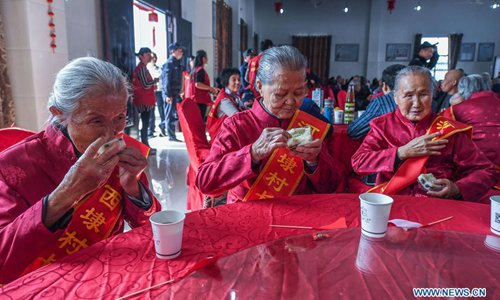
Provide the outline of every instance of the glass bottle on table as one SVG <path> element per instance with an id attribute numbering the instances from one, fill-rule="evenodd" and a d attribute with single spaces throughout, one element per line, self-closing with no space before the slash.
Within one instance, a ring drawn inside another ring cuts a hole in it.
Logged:
<path id="1" fill-rule="evenodd" d="M 354 120 L 355 110 L 355 98 L 354 87 L 354 83 L 350 83 L 348 89 L 346 101 L 345 105 L 344 118 L 344 124 L 348 124 L 352 122 Z"/>

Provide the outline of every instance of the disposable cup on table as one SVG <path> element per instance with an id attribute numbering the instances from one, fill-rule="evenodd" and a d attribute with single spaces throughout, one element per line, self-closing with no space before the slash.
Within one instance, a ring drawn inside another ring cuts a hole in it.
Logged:
<path id="1" fill-rule="evenodd" d="M 178 257 L 181 253 L 184 220 L 185 218 L 185 214 L 181 212 L 173 210 L 165 210 L 153 214 L 150 218 L 151 223 L 155 248 L 156 256 L 161 259 L 172 259 Z"/>
<path id="2" fill-rule="evenodd" d="M 491 218 L 490 227 L 492 232 L 497 235 L 500 235 L 500 195 L 496 195 L 498 196 L 492 196 L 490 197 L 491 203 Z"/>
<path id="3" fill-rule="evenodd" d="M 393 199 L 386 195 L 375 193 L 365 193 L 359 195 L 361 212 L 361 231 L 363 235 L 374 238 L 380 238 L 385 236 L 390 212 L 393 201 Z"/>
<path id="4" fill-rule="evenodd" d="M 342 110 L 334 110 L 334 124 L 343 124 L 344 122 L 344 111 Z"/>

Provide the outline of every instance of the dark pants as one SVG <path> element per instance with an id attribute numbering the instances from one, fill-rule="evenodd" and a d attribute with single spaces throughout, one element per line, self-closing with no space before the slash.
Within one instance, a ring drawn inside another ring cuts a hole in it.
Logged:
<path id="1" fill-rule="evenodd" d="M 153 108 L 150 113 L 149 123 L 148 128 L 148 135 L 153 136 L 155 132 L 155 122 L 156 118 L 155 113 L 155 109 Z"/>
<path id="2" fill-rule="evenodd" d="M 148 132 L 150 116 L 153 110 L 152 109 L 140 113 L 141 124 L 142 126 L 140 130 L 141 136 L 141 142 L 149 146 L 148 139 Z"/>
<path id="3" fill-rule="evenodd" d="M 161 91 L 156 91 L 155 94 L 156 102 L 158 109 L 160 117 L 160 122 L 159 127 L 163 130 L 161 131 L 165 130 L 165 113 L 164 100 Z"/>
<path id="4" fill-rule="evenodd" d="M 176 94 L 172 97 L 173 99 L 171 104 L 165 102 L 165 121 L 167 132 L 169 139 L 176 139 L 175 132 L 175 127 L 176 123 L 178 120 L 178 116 L 176 106 L 181 100 L 179 94 Z"/>
<path id="5" fill-rule="evenodd" d="M 197 104 L 200 110 L 202 118 L 205 123 L 206 120 L 206 111 L 208 106 L 205 104 L 197 103 L 199 104 Z"/>

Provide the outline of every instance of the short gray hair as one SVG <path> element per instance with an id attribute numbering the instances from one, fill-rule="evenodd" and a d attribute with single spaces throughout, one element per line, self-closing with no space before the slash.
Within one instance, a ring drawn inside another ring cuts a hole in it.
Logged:
<path id="1" fill-rule="evenodd" d="M 472 74 L 461 78 L 458 84 L 458 92 L 461 97 L 465 100 L 469 99 L 472 95 L 474 93 L 481 91 L 488 90 L 490 89 L 489 84 L 485 79 L 483 75 L 477 74 Z"/>
<path id="2" fill-rule="evenodd" d="M 259 62 L 257 77 L 263 84 L 271 84 L 277 74 L 277 70 L 299 71 L 304 70 L 304 75 L 307 64 L 307 60 L 303 54 L 296 48 L 292 46 L 279 46 L 270 48 L 263 52 L 263 54 Z"/>
<path id="3" fill-rule="evenodd" d="M 129 84 L 122 71 L 112 64 L 92 57 L 83 57 L 72 61 L 59 71 L 56 77 L 52 92 L 48 101 L 48 108 L 54 107 L 60 110 L 63 114 L 62 118 L 59 116 L 50 116 L 49 122 L 60 121 L 73 113 L 78 106 L 81 100 L 90 97 L 95 97 L 107 95 L 125 95 L 128 99 L 129 91 Z"/>
<path id="4" fill-rule="evenodd" d="M 422 67 L 413 65 L 414 66 L 408 66 L 403 69 L 400 71 L 398 73 L 395 80 L 395 91 L 396 93 L 399 89 L 401 79 L 407 76 L 412 75 L 420 75 L 426 78 L 428 82 L 429 88 L 431 89 L 431 93 L 433 93 L 434 89 L 433 78 L 430 72 L 427 68 Z"/>

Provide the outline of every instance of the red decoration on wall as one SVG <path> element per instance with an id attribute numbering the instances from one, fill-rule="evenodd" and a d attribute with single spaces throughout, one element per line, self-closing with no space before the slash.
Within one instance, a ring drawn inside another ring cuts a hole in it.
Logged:
<path id="1" fill-rule="evenodd" d="M 396 0 L 388 0 L 387 3 L 387 7 L 388 11 L 392 14 L 392 12 L 395 8 L 395 4 Z"/>
<path id="2" fill-rule="evenodd" d="M 282 7 L 282 2 L 275 2 L 274 5 L 275 11 L 278 15 L 279 14 Z"/>
<path id="3" fill-rule="evenodd" d="M 148 16 L 149 21 L 152 22 L 158 22 L 158 14 L 156 12 L 152 11 L 151 11 Z"/>
<path id="4" fill-rule="evenodd" d="M 47 13 L 49 17 L 49 24 L 48 22 L 49 30 L 49 36 L 51 40 L 50 42 L 50 46 L 54 54 L 55 52 L 55 48 L 57 47 L 56 42 L 56 35 L 55 31 L 54 14 L 55 16 L 52 6 L 53 0 L 47 0 L 48 6 L 48 11 Z"/>

